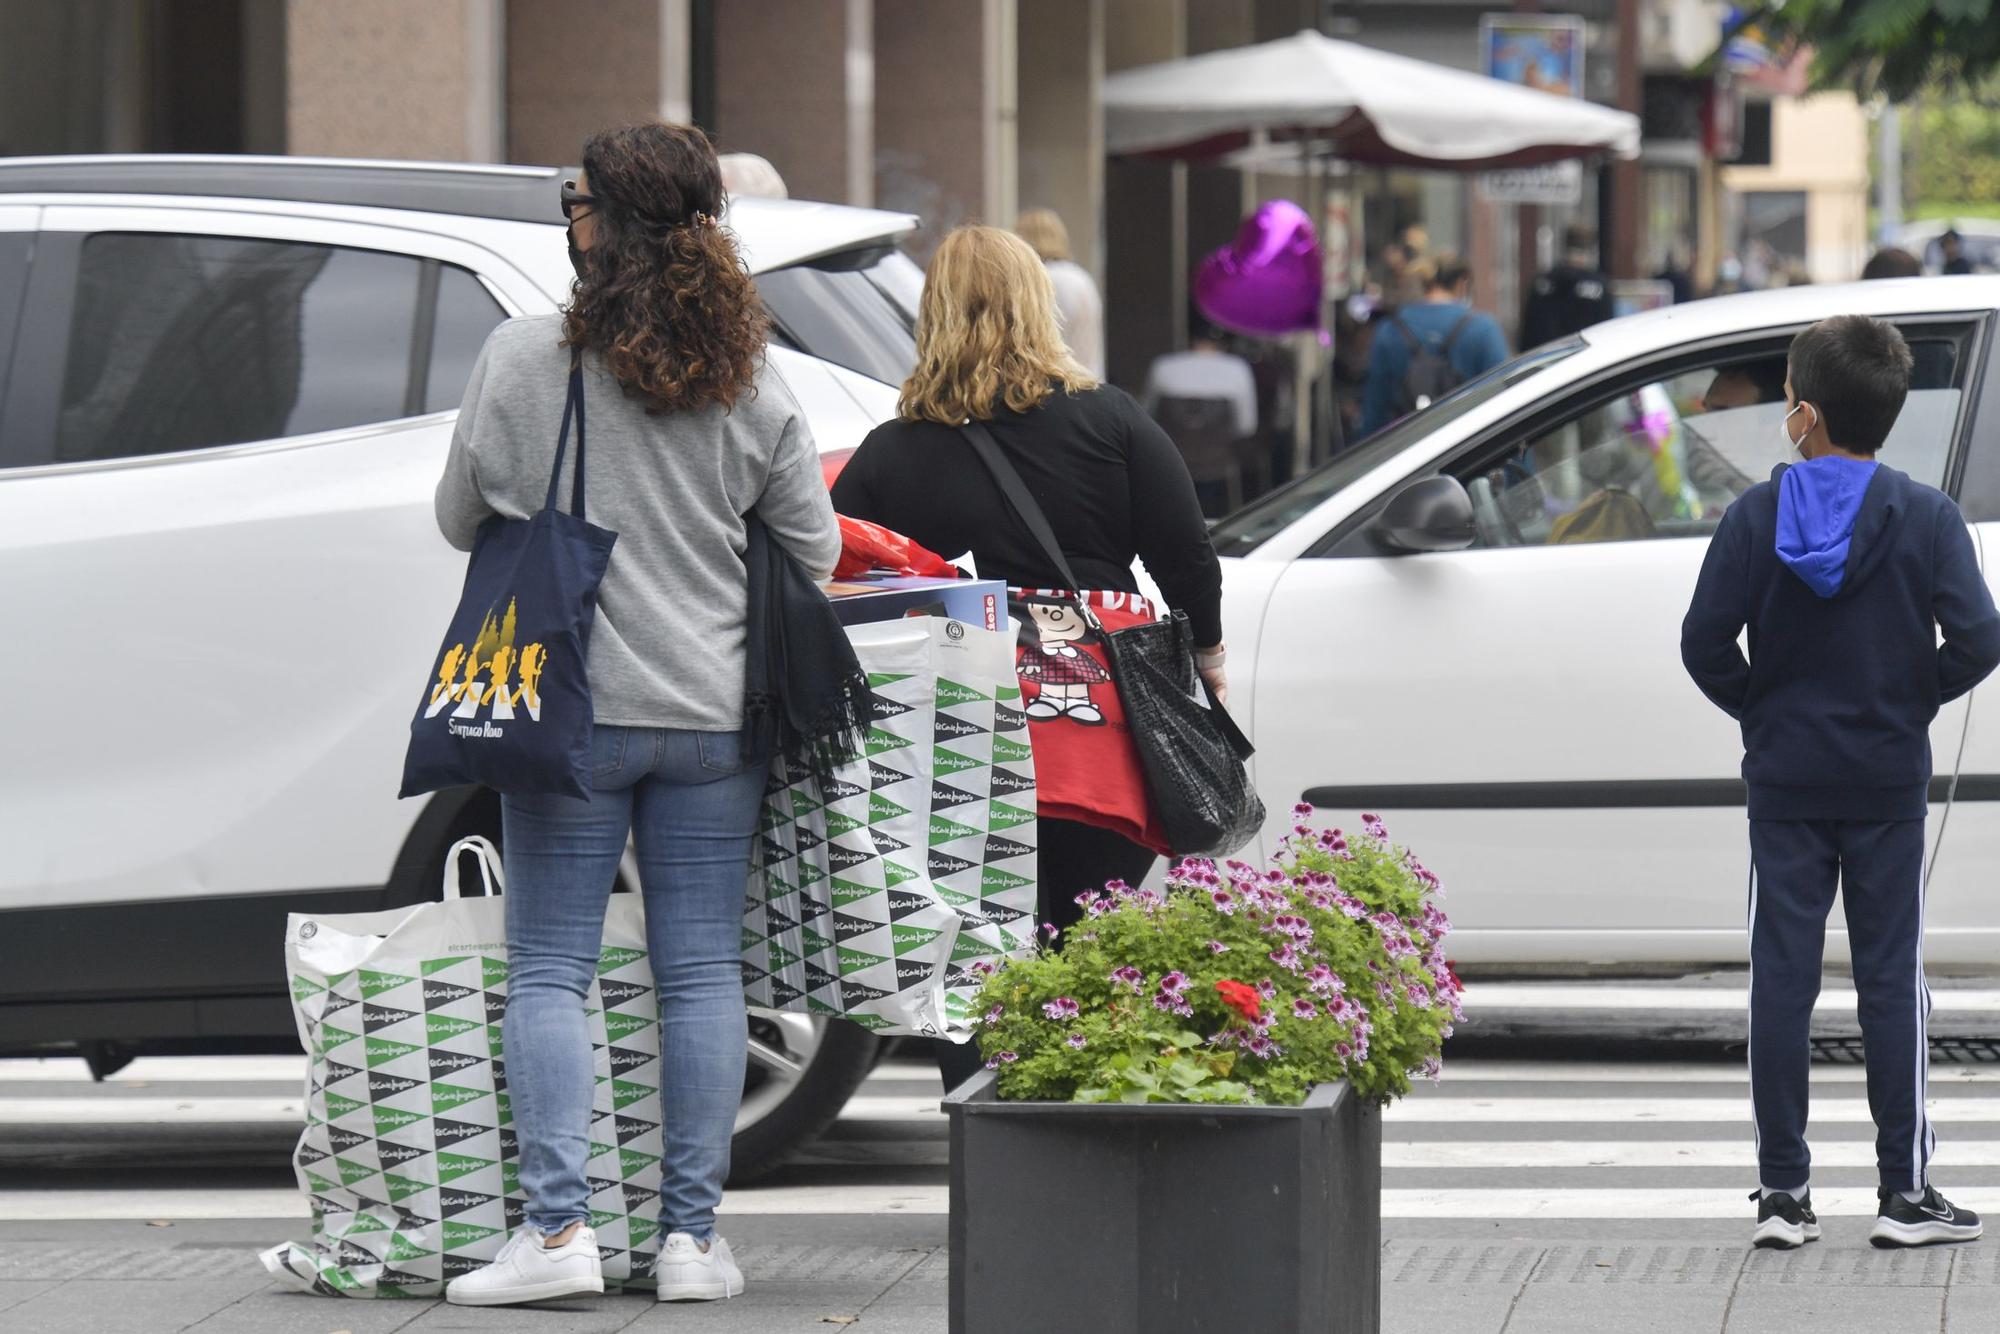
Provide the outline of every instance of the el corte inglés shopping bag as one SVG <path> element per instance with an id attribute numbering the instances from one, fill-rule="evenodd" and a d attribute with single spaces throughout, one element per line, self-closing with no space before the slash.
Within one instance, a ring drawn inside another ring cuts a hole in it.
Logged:
<path id="1" fill-rule="evenodd" d="M 453 847 L 441 901 L 381 913 L 289 917 L 285 948 L 300 1039 L 309 1055 L 305 1128 L 293 1157 L 298 1181 L 313 1203 L 312 1237 L 264 1252 L 266 1269 L 290 1287 L 333 1295 L 389 1298 L 438 1296 L 446 1280 L 489 1263 L 525 1215 L 502 1059 L 501 1023 L 508 989 L 503 902 L 491 892 L 501 877 L 497 851 L 476 837 Z M 639 896 L 617 893 L 609 903 L 599 967 L 587 998 L 596 1082 L 588 1177 L 607 1290 L 650 1277 L 660 1238 L 657 1219 L 661 1155 L 659 1029 Z M 457 860 L 466 851 L 476 854 L 488 894 L 459 898 Z"/>
<path id="2" fill-rule="evenodd" d="M 876 696 L 877 710 L 863 759 L 837 770 L 829 781 L 774 765 L 751 875 L 744 931 L 745 990 L 751 1005 L 846 1018 L 878 1032 L 964 1038 L 971 1032 L 971 1003 L 982 981 L 971 968 L 1031 950 L 1036 926 L 1036 797 L 1033 758 L 1014 665 L 1014 635 L 935 616 L 855 626 L 848 631 Z"/>

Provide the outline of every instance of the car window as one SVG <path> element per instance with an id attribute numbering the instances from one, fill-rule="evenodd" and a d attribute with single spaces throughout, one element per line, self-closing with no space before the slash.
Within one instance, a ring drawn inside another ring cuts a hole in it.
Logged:
<path id="1" fill-rule="evenodd" d="M 438 275 L 435 316 L 430 345 L 429 367 L 422 410 L 429 413 L 459 408 L 474 363 L 492 329 L 508 316 L 474 275 L 453 265 L 437 265 Z"/>
<path id="2" fill-rule="evenodd" d="M 4 403 L 13 346 L 21 320 L 33 233 L 22 231 L 0 231 L 0 405 Z M 6 439 L 0 437 L 0 467 L 6 464 L 8 451 Z"/>
<path id="3" fill-rule="evenodd" d="M 866 271 L 870 281 L 887 295 L 913 328 L 919 310 L 926 277 L 923 269 L 906 255 L 899 251 L 891 253 Z"/>
<path id="4" fill-rule="evenodd" d="M 202 235 L 104 233 L 87 237 L 81 248 L 55 437 L 55 461 L 70 462 L 151 455 L 302 435 L 406 417 L 456 403 L 484 332 L 505 316 L 468 272 L 411 257 L 351 248 Z"/>
<path id="5" fill-rule="evenodd" d="M 901 384 L 915 367 L 915 345 L 910 316 L 887 292 L 908 278 L 897 262 L 909 262 L 892 250 L 878 248 L 835 255 L 802 265 L 763 272 L 755 278 L 781 343 L 887 384 Z M 887 265 L 879 285 L 874 271 Z"/>
<path id="6" fill-rule="evenodd" d="M 1785 355 L 1781 344 L 1748 357 L 1740 348 L 1663 377 L 1596 396 L 1577 413 L 1522 440 L 1450 470 L 1465 486 L 1473 502 L 1478 547 L 1575 544 L 1708 535 L 1732 501 L 1789 457 L 1783 434 Z M 1911 392 L 1881 455 L 1923 484 L 1942 486 L 1959 409 L 1957 338 L 1908 330 L 1915 361 Z"/>
<path id="7" fill-rule="evenodd" d="M 1212 538 L 1219 556 L 1247 555 L 1331 497 L 1437 428 L 1478 407 L 1522 379 L 1580 350 L 1584 343 L 1572 337 L 1524 353 L 1457 388 L 1428 407 L 1392 423 L 1362 443 L 1343 451 L 1325 464 L 1213 526 Z"/>

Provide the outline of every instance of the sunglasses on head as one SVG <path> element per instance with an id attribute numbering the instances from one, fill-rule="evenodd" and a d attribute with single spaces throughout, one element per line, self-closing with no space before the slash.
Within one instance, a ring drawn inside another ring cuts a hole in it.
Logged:
<path id="1" fill-rule="evenodd" d="M 596 197 L 578 192 L 575 180 L 564 180 L 561 185 L 560 198 L 561 211 L 566 220 L 573 220 L 575 209 L 579 207 L 595 207 L 599 201 Z"/>

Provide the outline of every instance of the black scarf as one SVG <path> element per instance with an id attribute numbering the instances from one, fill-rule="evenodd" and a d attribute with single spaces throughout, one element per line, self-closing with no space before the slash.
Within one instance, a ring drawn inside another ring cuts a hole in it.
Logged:
<path id="1" fill-rule="evenodd" d="M 807 770 L 824 776 L 861 756 L 874 714 L 874 699 L 866 675 L 827 598 L 795 558 L 771 538 L 764 524 L 753 515 L 747 521 L 748 588 L 746 730 L 758 754 L 783 754 L 793 771 Z"/>

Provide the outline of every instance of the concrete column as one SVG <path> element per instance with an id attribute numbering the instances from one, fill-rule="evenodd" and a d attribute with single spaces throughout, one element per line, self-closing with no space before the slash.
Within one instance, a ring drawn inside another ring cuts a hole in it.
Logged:
<path id="1" fill-rule="evenodd" d="M 1107 164 L 1105 209 L 1107 244 L 1104 271 L 1108 376 L 1115 383 L 1136 391 L 1154 357 L 1178 347 L 1184 339 L 1188 275 L 1187 172 L 1167 163 L 1141 158 L 1118 158 Z M 1105 69 L 1109 72 L 1178 58 L 1186 52 L 1190 23 L 1195 21 L 1207 40 L 1218 40 L 1215 25 L 1241 7 L 1235 3 L 1188 5 L 1185 0 L 1105 0 Z M 1192 20 L 1191 8 L 1205 17 Z"/>
<path id="2" fill-rule="evenodd" d="M 285 41 L 286 14 L 282 5 L 254 3 L 246 5 L 242 13 L 244 62 L 243 71 L 243 152 L 255 154 L 283 154 L 286 150 L 286 87 L 287 65 Z"/>
<path id="3" fill-rule="evenodd" d="M 1104 0 L 1019 0 L 1019 199 L 1023 208 L 1048 207 L 1062 217 L 1069 231 L 1074 260 L 1103 280 L 1101 218 L 1104 199 L 1103 119 L 1100 105 L 1103 74 Z"/>
<path id="4" fill-rule="evenodd" d="M 692 13 L 693 0 L 657 0 L 658 10 L 659 116 L 670 123 L 690 124 L 696 121 L 693 106 Z"/>
<path id="5" fill-rule="evenodd" d="M 505 16 L 501 0 L 442 0 L 418 6 L 399 0 L 287 0 L 287 143 L 291 153 L 453 161 L 493 159 L 506 139 L 500 119 Z"/>
<path id="6" fill-rule="evenodd" d="M 1185 53 L 1187 30 L 1191 21 L 1186 0 L 1106 0 L 1105 69 L 1112 71 L 1176 59 Z M 1222 0 L 1213 8 L 1233 10 L 1236 6 L 1233 0 Z M 1197 13 L 1204 13 L 1211 7 L 1198 4 Z"/>
<path id="7" fill-rule="evenodd" d="M 845 94 L 846 164 L 847 172 L 846 201 L 854 205 L 871 206 L 875 201 L 875 65 L 873 0 L 846 0 Z"/>
<path id="8" fill-rule="evenodd" d="M 678 34 L 667 28 L 662 0 L 595 0 L 584 6 L 569 0 L 507 0 L 506 92 L 508 111 L 508 158 L 519 163 L 575 165 L 584 142 L 597 131 L 662 116 L 665 83 L 662 64 L 675 47 L 686 52 L 685 26 Z"/>
<path id="9" fill-rule="evenodd" d="M 720 150 L 760 153 L 778 169 L 792 197 L 845 202 L 853 197 L 850 164 L 854 150 L 851 119 L 859 109 L 849 99 L 853 5 L 845 0 L 759 0 L 753 3 L 719 3 L 714 6 L 716 109 L 714 131 Z"/>
<path id="10" fill-rule="evenodd" d="M 876 77 L 875 182 L 878 206 L 920 213 L 926 225 L 912 247 L 922 259 L 949 228 L 972 220 L 1010 225 L 1018 198 L 1015 147 L 1015 59 L 1016 6 L 1013 0 L 978 0 L 978 4 L 940 4 L 932 0 L 874 0 L 874 34 Z"/>

